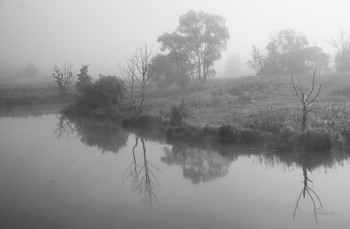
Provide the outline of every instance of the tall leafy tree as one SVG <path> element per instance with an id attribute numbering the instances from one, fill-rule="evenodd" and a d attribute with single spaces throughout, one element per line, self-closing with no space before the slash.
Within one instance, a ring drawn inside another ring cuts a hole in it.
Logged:
<path id="1" fill-rule="evenodd" d="M 212 71 L 210 68 L 215 64 L 213 63 L 221 58 L 221 52 L 226 49 L 227 43 L 230 37 L 227 27 L 226 27 L 224 18 L 218 15 L 214 15 L 201 11 L 198 12 L 191 10 L 180 17 L 178 27 L 174 33 L 166 33 L 160 36 L 158 39 L 162 46 L 163 51 L 168 50 L 174 61 L 178 64 L 189 66 L 195 71 L 198 78 L 206 80 Z"/>

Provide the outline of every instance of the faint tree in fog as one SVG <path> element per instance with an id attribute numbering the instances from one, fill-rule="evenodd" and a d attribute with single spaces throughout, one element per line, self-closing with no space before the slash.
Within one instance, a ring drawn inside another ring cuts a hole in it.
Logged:
<path id="1" fill-rule="evenodd" d="M 299 101 L 302 105 L 303 109 L 302 124 L 302 128 L 303 132 L 306 132 L 307 117 L 308 113 L 312 111 L 311 106 L 311 105 L 315 100 L 318 96 L 321 90 L 322 85 L 320 84 L 317 91 L 313 90 L 315 89 L 315 79 L 316 69 L 315 67 L 314 72 L 312 78 L 312 85 L 310 90 L 307 94 L 307 96 L 304 92 L 300 92 L 299 90 L 300 80 L 296 85 L 293 76 L 292 74 L 291 76 L 293 88 L 297 97 Z"/>
<path id="2" fill-rule="evenodd" d="M 241 63 L 240 59 L 238 55 L 231 55 L 227 58 L 225 66 L 225 73 L 226 77 L 236 77 L 241 75 Z"/>
<path id="3" fill-rule="evenodd" d="M 65 63 L 62 68 L 62 69 L 56 66 L 53 68 L 52 73 L 54 79 L 58 87 L 59 92 L 62 96 L 63 95 L 69 92 L 71 88 L 73 81 L 73 75 L 72 70 L 71 70 L 73 65 Z"/>
<path id="4" fill-rule="evenodd" d="M 263 74 L 267 72 L 267 71 L 265 68 L 267 67 L 266 62 L 266 56 L 262 53 L 263 52 L 256 47 L 257 46 L 252 46 L 251 57 L 251 59 L 247 61 L 248 66 L 257 72 L 257 74 Z"/>
<path id="5" fill-rule="evenodd" d="M 176 31 L 170 34 L 166 33 L 162 35 L 158 38 L 158 42 L 161 42 L 162 50 L 167 50 L 171 53 L 179 53 L 184 55 L 191 64 L 196 66 L 195 69 L 198 79 L 206 80 L 209 77 L 215 73 L 211 68 L 217 60 L 221 59 L 221 52 L 226 48 L 229 37 L 229 33 L 227 27 L 226 27 L 224 18 L 218 15 L 214 15 L 201 11 L 198 12 L 191 10 L 179 18 L 179 25 Z"/>
<path id="6" fill-rule="evenodd" d="M 27 64 L 23 69 L 23 77 L 33 79 L 38 77 L 39 75 L 39 70 L 36 66 L 35 64 L 31 63 Z"/>
<path id="7" fill-rule="evenodd" d="M 329 55 L 323 52 L 321 48 L 316 46 L 310 46 L 305 35 L 295 30 L 289 29 L 282 30 L 272 36 L 266 47 L 266 54 L 254 46 L 253 45 L 251 57 L 247 64 L 259 74 L 269 75 L 285 73 L 302 74 L 311 72 L 314 67 L 318 67 L 319 69 L 326 70 L 329 62 Z"/>
<path id="8" fill-rule="evenodd" d="M 331 43 L 333 46 L 337 51 L 336 55 L 335 56 L 335 64 L 336 70 L 337 72 L 341 72 L 350 71 L 350 34 L 343 29 L 340 29 L 339 33 L 337 38 L 333 38 L 331 39 Z"/>
<path id="9" fill-rule="evenodd" d="M 158 80 L 157 84 L 160 90 L 164 90 L 168 89 L 172 85 L 176 85 L 182 89 L 190 79 L 192 74 L 190 70 L 185 63 L 180 60 L 178 61 L 173 55 L 169 54 L 166 55 L 162 54 L 158 54 L 153 57 L 151 63 L 150 67 L 154 70 L 154 77 Z"/>
<path id="10" fill-rule="evenodd" d="M 92 84 L 92 77 L 88 75 L 88 69 L 89 65 L 82 65 L 80 72 L 77 76 L 78 76 L 76 86 L 76 88 L 79 93 L 79 94 L 83 94 L 87 87 L 91 86 Z"/>
<path id="11" fill-rule="evenodd" d="M 134 111 L 137 116 L 141 115 L 144 109 L 145 105 L 145 92 L 149 86 L 150 86 L 157 80 L 151 67 L 152 53 L 152 49 L 145 45 L 141 47 L 136 50 L 134 55 L 127 59 L 126 63 L 126 67 L 125 67 L 120 71 L 124 79 L 129 85 L 129 89 L 130 91 L 129 96 L 132 102 L 133 107 Z"/>

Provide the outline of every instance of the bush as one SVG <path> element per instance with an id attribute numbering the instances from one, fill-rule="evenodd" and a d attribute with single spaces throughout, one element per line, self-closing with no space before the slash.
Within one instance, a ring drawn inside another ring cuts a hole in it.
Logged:
<path id="1" fill-rule="evenodd" d="M 219 141 L 226 144 L 228 143 L 232 143 L 237 141 L 238 134 L 237 133 L 235 129 L 230 125 L 222 125 L 224 126 L 220 126 L 217 131 L 217 136 Z"/>
<path id="2" fill-rule="evenodd" d="M 170 123 L 174 126 L 178 126 L 182 124 L 183 124 L 183 120 L 184 118 L 188 118 L 188 111 L 186 107 L 184 102 L 177 106 L 175 105 L 174 104 L 171 108 L 170 115 Z"/>
<path id="3" fill-rule="evenodd" d="M 100 78 L 93 84 L 84 86 L 84 93 L 82 93 L 74 105 L 69 109 L 78 114 L 87 116 L 93 113 L 93 111 L 99 110 L 98 113 L 104 112 L 107 115 L 109 115 L 116 112 L 124 106 L 125 95 L 126 93 L 126 89 L 123 81 L 114 76 L 106 76 L 100 75 Z"/>
<path id="4" fill-rule="evenodd" d="M 321 152 L 329 151 L 331 149 L 332 145 L 332 140 L 330 135 L 314 131 L 306 131 L 308 132 L 298 135 L 296 139 L 296 143 L 304 150 L 306 151 Z"/>

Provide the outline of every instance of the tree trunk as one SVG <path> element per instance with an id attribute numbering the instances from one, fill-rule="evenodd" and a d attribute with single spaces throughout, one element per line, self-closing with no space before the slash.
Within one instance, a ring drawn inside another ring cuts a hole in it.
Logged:
<path id="1" fill-rule="evenodd" d="M 302 129 L 304 133 L 306 132 L 306 128 L 307 116 L 307 110 L 305 105 L 303 106 L 303 110 L 302 125 Z"/>

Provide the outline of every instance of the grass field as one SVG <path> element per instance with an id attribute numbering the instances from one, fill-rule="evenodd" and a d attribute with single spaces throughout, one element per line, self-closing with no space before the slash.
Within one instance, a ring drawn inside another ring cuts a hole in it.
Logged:
<path id="1" fill-rule="evenodd" d="M 146 102 L 148 113 L 165 118 L 169 115 L 169 111 L 171 106 L 180 104 L 183 99 L 189 112 L 189 116 L 186 121 L 191 125 L 200 126 L 217 126 L 229 124 L 235 126 L 246 128 L 265 130 L 273 132 L 279 128 L 290 128 L 297 131 L 301 129 L 301 123 L 302 109 L 293 89 L 290 76 L 283 76 L 265 77 L 251 76 L 237 79 L 217 79 L 209 80 L 206 84 L 198 83 L 193 83 L 187 87 L 184 91 L 174 88 L 162 92 L 156 91 L 152 91 L 148 92 Z M 341 132 L 345 132 L 350 129 L 350 73 L 348 74 L 337 74 L 317 76 L 316 86 L 322 84 L 321 92 L 319 96 L 312 105 L 312 111 L 308 117 L 308 123 L 309 127 L 327 132 L 335 135 Z M 312 76 L 306 76 L 300 78 L 296 77 L 297 80 L 301 80 L 301 89 L 307 93 L 311 87 Z"/>

